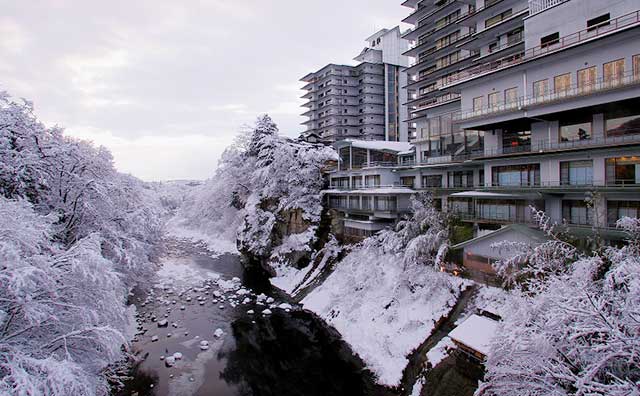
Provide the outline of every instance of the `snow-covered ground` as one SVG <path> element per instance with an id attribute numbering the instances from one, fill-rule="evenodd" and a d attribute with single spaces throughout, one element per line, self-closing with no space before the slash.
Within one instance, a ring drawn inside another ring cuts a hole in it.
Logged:
<path id="1" fill-rule="evenodd" d="M 454 306 L 461 291 L 467 285 L 464 281 L 424 266 L 403 266 L 400 256 L 392 254 L 382 254 L 376 249 L 360 249 L 350 254 L 338 264 L 334 272 L 302 301 L 304 308 L 311 310 L 337 329 L 376 376 L 379 383 L 390 386 L 397 386 L 401 381 L 402 373 L 408 362 L 407 355 L 421 344 L 432 332 L 437 321 L 448 314 Z"/>
<path id="2" fill-rule="evenodd" d="M 205 232 L 198 228 L 194 227 L 189 227 L 186 220 L 178 215 L 168 221 L 165 227 L 165 231 L 167 236 L 180 240 L 187 240 L 202 244 L 204 244 L 210 253 L 221 254 L 229 253 L 234 254 L 238 254 L 235 241 L 235 233 L 219 233 Z"/>

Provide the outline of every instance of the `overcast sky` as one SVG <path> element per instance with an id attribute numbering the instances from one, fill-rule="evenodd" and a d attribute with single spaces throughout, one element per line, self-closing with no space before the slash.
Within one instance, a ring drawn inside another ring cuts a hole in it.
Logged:
<path id="1" fill-rule="evenodd" d="M 302 130 L 300 77 L 329 63 L 350 63 L 365 45 L 364 39 L 378 28 L 396 26 L 409 11 L 396 0 L 223 0 L 194 1 L 136 0 L 120 1 L 76 0 L 22 1 L 0 0 L 0 89 L 35 102 L 37 116 L 48 125 L 59 124 L 74 136 L 90 139 L 112 149 L 118 169 L 148 180 L 211 177 L 220 154 L 243 124 L 252 123 L 258 114 L 268 112 L 280 126 L 281 133 L 296 137 Z"/>

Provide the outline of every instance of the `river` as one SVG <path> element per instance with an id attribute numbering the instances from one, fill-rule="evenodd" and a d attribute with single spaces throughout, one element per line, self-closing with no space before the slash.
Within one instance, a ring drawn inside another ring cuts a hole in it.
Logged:
<path id="1" fill-rule="evenodd" d="M 157 276 L 148 284 L 134 289 L 131 299 L 137 306 L 139 333 L 132 344 L 136 354 L 143 359 L 135 368 L 121 395 L 210 395 L 223 396 L 350 395 L 391 396 L 390 391 L 375 384 L 370 373 L 334 330 L 312 314 L 297 307 L 287 297 L 262 279 L 245 272 L 238 255 L 213 255 L 201 247 L 184 241 L 168 240 Z M 160 327 L 162 319 L 167 321 L 167 327 Z"/>

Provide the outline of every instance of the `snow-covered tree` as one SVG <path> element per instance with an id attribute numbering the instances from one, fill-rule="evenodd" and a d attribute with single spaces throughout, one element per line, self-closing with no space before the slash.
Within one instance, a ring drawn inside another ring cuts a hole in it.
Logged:
<path id="1" fill-rule="evenodd" d="M 444 214 L 437 210 L 434 205 L 432 196 L 428 193 L 421 193 L 410 198 L 410 215 L 398 222 L 395 228 L 382 231 L 377 235 L 364 241 L 366 245 L 378 245 L 385 251 L 402 254 L 406 266 L 416 264 L 432 266 L 436 268 L 440 267 L 448 248 L 448 232 L 447 220 Z"/>
<path id="2" fill-rule="evenodd" d="M 640 274 L 639 240 L 640 220 L 626 218 L 618 222 L 618 226 L 629 234 L 629 244 L 623 248 L 611 247 L 586 256 L 548 232 L 551 241 L 537 248 L 524 250 L 518 261 L 520 274 L 526 275 L 526 279 L 516 284 L 488 359 L 486 379 L 477 392 L 478 395 L 523 396 L 544 395 L 559 396 L 578 395 L 627 396 L 640 394 Z"/>
<path id="3" fill-rule="evenodd" d="M 152 269 L 150 261 L 160 234 L 160 209 L 148 204 L 149 192 L 141 181 L 115 171 L 110 153 L 89 143 L 65 137 L 61 129 L 44 127 L 35 117 L 32 103 L 25 101 L 15 102 L 5 93 L 0 93 L 0 393 L 20 395 L 91 395 L 109 393 L 102 369 L 119 359 L 126 340 L 123 333 L 129 319 L 125 309 L 127 288 Z"/>

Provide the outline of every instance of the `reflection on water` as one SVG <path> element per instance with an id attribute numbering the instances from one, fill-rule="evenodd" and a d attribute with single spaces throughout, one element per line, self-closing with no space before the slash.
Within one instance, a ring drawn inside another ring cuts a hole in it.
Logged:
<path id="1" fill-rule="evenodd" d="M 325 327 L 323 322 L 310 313 L 295 308 L 289 312 L 276 306 L 287 298 L 259 278 L 244 273 L 238 255 L 224 255 L 214 258 L 190 244 L 170 241 L 161 274 L 155 284 L 135 292 L 134 300 L 138 306 L 141 333 L 134 344 L 139 356 L 147 356 L 136 368 L 122 395 L 210 395 L 223 396 L 350 395 L 389 395 L 386 390 L 375 385 L 370 374 L 333 329 Z M 242 279 L 232 290 L 219 287 L 218 276 L 223 284 L 234 277 Z M 178 352 L 183 356 L 171 367 L 166 367 L 166 358 Z M 166 318 L 169 327 L 158 328 L 157 321 Z M 273 297 L 275 301 L 257 297 L 261 292 Z M 238 294 L 238 289 L 250 288 L 251 294 Z M 207 341 L 210 347 L 204 350 L 200 348 L 201 341 Z M 224 334 L 217 338 L 214 332 L 220 328 Z M 260 314 L 268 307 L 273 313 L 269 315 Z"/>

